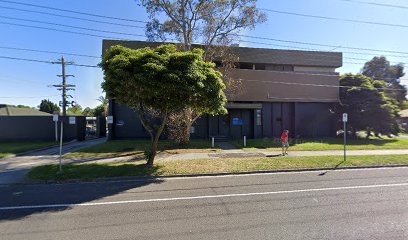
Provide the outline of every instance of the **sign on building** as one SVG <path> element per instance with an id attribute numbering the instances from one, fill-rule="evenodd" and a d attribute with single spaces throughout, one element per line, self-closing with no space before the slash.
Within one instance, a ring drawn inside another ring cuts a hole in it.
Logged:
<path id="1" fill-rule="evenodd" d="M 69 117 L 69 124 L 76 124 L 76 117 Z"/>

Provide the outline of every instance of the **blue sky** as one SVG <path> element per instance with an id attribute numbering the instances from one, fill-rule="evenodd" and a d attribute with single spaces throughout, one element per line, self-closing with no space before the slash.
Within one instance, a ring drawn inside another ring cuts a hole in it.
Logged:
<path id="1" fill-rule="evenodd" d="M 342 73 L 349 72 L 358 73 L 364 62 L 376 55 L 384 55 L 392 62 L 408 62 L 408 54 L 396 54 L 345 49 L 341 47 L 352 47 L 378 49 L 404 52 L 408 52 L 408 28 L 402 27 L 392 27 L 307 18 L 276 13 L 269 13 L 267 22 L 258 26 L 255 30 L 242 33 L 248 35 L 287 40 L 316 43 L 338 46 L 334 51 L 352 51 L 365 54 L 344 53 L 344 62 L 352 62 L 358 64 L 344 63 L 343 67 L 337 70 Z M 85 54 L 95 56 L 101 56 L 101 48 L 102 38 L 98 37 L 84 36 L 67 33 L 2 24 L 1 22 L 14 23 L 61 29 L 108 36 L 113 38 L 125 36 L 95 32 L 1 18 L 6 17 L 22 18 L 110 31 L 124 32 L 135 34 L 144 34 L 144 29 L 117 26 L 33 13 L 1 8 L 6 7 L 25 9 L 113 22 L 143 26 L 143 24 L 125 22 L 68 13 L 6 3 L 0 1 L 0 47 L 12 47 Z M 44 97 L 56 102 L 61 100 L 60 93 L 55 89 L 46 86 L 52 84 L 59 84 L 61 80 L 56 75 L 61 73 L 61 67 L 57 65 L 0 59 L 0 103 L 29 105 L 37 106 Z M 259 7 L 283 11 L 351 19 L 408 25 L 407 9 L 401 9 L 382 7 L 337 0 L 259 0 Z M 28 3 L 116 17 L 139 20 L 147 20 L 147 15 L 144 8 L 138 6 L 134 0 L 40 0 L 33 1 L 23 0 L 12 0 L 19 2 Z M 102 71 L 97 68 L 87 68 L 75 66 L 67 66 L 67 74 L 74 74 L 76 78 L 69 78 L 68 83 L 77 85 L 77 90 L 71 93 L 77 103 L 84 107 L 94 107 L 99 104 L 96 99 L 103 94 L 100 87 L 103 77 Z M 54 61 L 61 57 L 59 54 L 52 54 L 0 49 L 0 56 L 6 56 Z M 334 47 L 320 47 L 289 43 L 275 42 L 263 40 L 243 39 L 274 44 L 291 46 L 295 49 L 299 47 L 331 51 Z M 65 56 L 66 60 L 81 64 L 97 65 L 99 59 L 74 56 Z M 274 48 L 275 46 L 241 42 L 241 46 Z M 405 1 L 375 1 L 375 2 L 408 6 Z M 144 40 L 144 37 L 131 37 L 137 40 Z M 345 59 L 347 58 L 361 58 L 365 60 Z M 406 55 L 404 56 L 391 56 L 389 55 Z M 370 2 L 375 0 L 362 0 Z"/>

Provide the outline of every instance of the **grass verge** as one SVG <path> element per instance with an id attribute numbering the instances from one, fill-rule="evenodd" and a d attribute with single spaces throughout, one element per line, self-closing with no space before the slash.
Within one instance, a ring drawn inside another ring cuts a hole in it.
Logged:
<path id="1" fill-rule="evenodd" d="M 37 141 L 39 142 L 33 141 L 29 141 L 31 142 L 25 141 L 13 141 L 9 142 L 0 142 L 0 158 L 2 158 L 12 156 L 16 154 L 25 152 L 29 151 L 53 146 L 58 144 L 56 142 L 48 141 Z"/>
<path id="2" fill-rule="evenodd" d="M 380 156 L 351 156 L 344 162 L 342 156 L 295 157 L 278 157 L 270 158 L 266 157 L 258 158 L 240 158 L 218 159 L 192 160 L 179 160 L 157 161 L 154 167 L 150 169 L 146 168 L 143 161 L 130 164 L 70 164 L 64 165 L 62 174 L 58 174 L 58 165 L 48 165 L 36 167 L 29 172 L 28 177 L 33 180 L 40 180 L 44 181 L 53 180 L 62 180 L 77 179 L 86 180 L 98 178 L 113 177 L 140 176 L 158 176 L 217 173 L 254 171 L 271 170 L 279 170 L 313 168 L 334 168 L 352 166 L 394 165 L 397 164 L 408 164 L 408 156 L 404 155 L 398 155 Z"/>
<path id="3" fill-rule="evenodd" d="M 101 158 L 109 158 L 114 157 L 129 156 L 142 157 L 145 147 L 151 143 L 147 140 L 112 140 L 104 143 L 67 154 L 63 157 L 71 159 L 78 159 Z M 185 146 L 177 146 L 174 142 L 168 141 L 159 141 L 159 150 L 166 153 L 173 154 L 193 152 L 215 152 L 219 150 L 215 149 L 211 149 L 210 141 L 200 140 L 191 140 L 189 144 Z"/>
<path id="4" fill-rule="evenodd" d="M 381 139 L 375 138 L 368 139 L 347 139 L 347 149 L 352 150 L 373 150 L 396 149 L 408 149 L 408 138 L 385 138 Z M 319 139 L 290 139 L 290 150 L 295 151 L 307 151 L 340 150 L 344 148 L 342 138 L 323 138 Z M 236 147 L 241 148 L 246 151 L 257 151 L 261 150 L 272 151 L 280 150 L 281 146 L 281 143 L 279 139 L 247 139 L 247 147 L 242 148 L 242 141 L 236 141 L 236 140 L 232 142 Z"/>

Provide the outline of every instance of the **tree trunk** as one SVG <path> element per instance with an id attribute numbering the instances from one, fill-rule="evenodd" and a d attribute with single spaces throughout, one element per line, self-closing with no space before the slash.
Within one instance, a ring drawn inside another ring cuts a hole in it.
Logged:
<path id="1" fill-rule="evenodd" d="M 149 152 L 147 158 L 147 162 L 146 166 L 149 168 L 153 167 L 154 161 L 157 151 L 158 143 L 161 135 L 167 123 L 168 117 L 168 113 L 164 113 L 161 125 L 159 127 L 154 135 L 154 137 L 152 140 L 150 149 L 148 150 Z"/>

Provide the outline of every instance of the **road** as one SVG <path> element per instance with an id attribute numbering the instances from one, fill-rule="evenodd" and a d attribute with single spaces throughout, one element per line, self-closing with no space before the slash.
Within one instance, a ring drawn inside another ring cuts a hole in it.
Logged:
<path id="1" fill-rule="evenodd" d="M 19 156 L 12 157 L 0 159 L 0 184 L 4 184 L 19 183 L 24 181 L 25 174 L 33 167 L 46 164 L 53 164 L 58 162 L 59 154 L 59 147 L 54 147 L 43 150 L 35 151 Z M 107 140 L 104 138 L 98 138 L 98 139 L 76 142 L 68 143 L 63 146 L 63 154 L 64 154 L 102 143 Z"/>
<path id="2" fill-rule="evenodd" d="M 408 168 L 389 168 L 387 169 L 343 170 L 324 172 L 316 172 L 240 175 L 218 177 L 172 178 L 102 182 L 37 185 L 0 185 L 0 231 L 2 240 L 15 239 L 186 239 L 365 239 L 408 239 Z"/>

